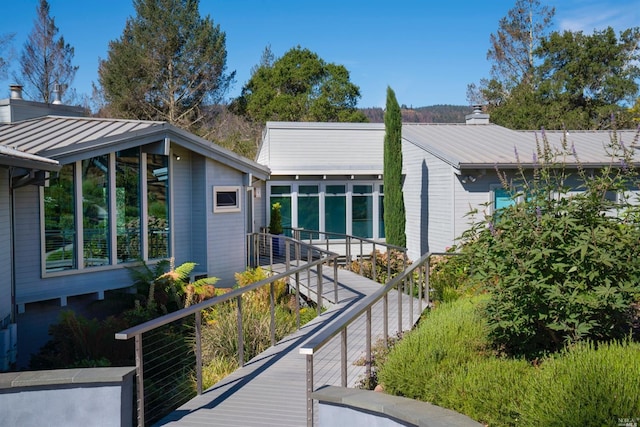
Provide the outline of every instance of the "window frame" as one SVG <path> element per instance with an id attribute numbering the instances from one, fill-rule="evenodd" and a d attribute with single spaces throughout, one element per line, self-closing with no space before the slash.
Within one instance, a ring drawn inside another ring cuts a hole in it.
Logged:
<path id="1" fill-rule="evenodd" d="M 213 186 L 213 213 L 230 213 L 241 212 L 242 208 L 241 193 L 241 186 Z M 232 206 L 218 206 L 218 193 L 235 193 L 236 203 Z"/>

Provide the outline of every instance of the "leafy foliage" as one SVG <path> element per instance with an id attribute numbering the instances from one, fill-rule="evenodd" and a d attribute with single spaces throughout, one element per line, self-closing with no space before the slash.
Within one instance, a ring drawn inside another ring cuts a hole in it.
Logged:
<path id="1" fill-rule="evenodd" d="M 180 127 L 197 133 L 202 117 L 201 106 L 209 104 L 214 104 L 222 100 L 234 78 L 235 72 L 226 74 L 226 36 L 209 16 L 201 18 L 198 11 L 199 0 L 134 0 L 136 17 L 128 19 L 121 38 L 110 42 L 107 59 L 99 63 L 99 78 L 111 116 L 133 119 L 163 120 Z"/>
<path id="2" fill-rule="evenodd" d="M 406 253 L 394 249 L 383 252 L 377 250 L 369 255 L 368 259 L 359 260 L 353 260 L 349 266 L 350 270 L 367 278 L 374 280 L 373 269 L 373 260 L 375 256 L 375 270 L 376 268 L 375 280 L 379 283 L 384 284 L 405 270 L 407 266 L 412 262 L 406 258 Z"/>
<path id="3" fill-rule="evenodd" d="M 387 93 L 385 120 L 384 153 L 383 177 L 384 181 L 384 225 L 386 242 L 392 245 L 403 247 L 406 245 L 405 224 L 406 219 L 402 185 L 402 119 L 394 91 L 388 86 Z"/>
<path id="4" fill-rule="evenodd" d="M 272 234 L 282 234 L 283 232 L 282 220 L 281 209 L 281 204 L 277 202 L 271 206 L 271 212 L 269 228 L 269 232 Z"/>
<path id="5" fill-rule="evenodd" d="M 349 72 L 344 66 L 326 62 L 313 52 L 298 46 L 291 49 L 275 61 L 269 51 L 264 53 L 260 64 L 254 68 L 251 78 L 243 87 L 241 95 L 233 103 L 234 110 L 254 121 L 263 122 L 271 120 L 290 121 L 353 122 L 363 122 L 367 119 L 356 107 L 360 95 L 359 88 L 350 81 Z"/>
<path id="6" fill-rule="evenodd" d="M 566 344 L 588 339 L 598 342 L 621 338 L 628 334 L 631 326 L 630 308 L 640 295 L 640 248 L 637 244 L 640 238 L 640 207 L 630 192 L 638 190 L 637 175 L 632 162 L 633 151 L 616 138 L 615 132 L 608 148 L 612 164 L 600 170 L 587 169 L 581 166 L 572 171 L 565 166 L 562 159 L 571 158 L 580 164 L 574 147 L 569 147 L 565 139 L 561 147 L 552 148 L 544 136 L 534 160 L 536 166 L 531 175 L 521 169 L 517 179 L 509 183 L 503 174 L 503 185 L 511 192 L 514 205 L 486 214 L 463 235 L 462 251 L 469 259 L 472 280 L 483 287 L 492 296 L 487 305 L 490 335 L 495 347 L 508 353 L 533 358 L 562 349 Z M 578 183 L 583 191 L 572 193 L 569 186 L 570 179 Z"/>

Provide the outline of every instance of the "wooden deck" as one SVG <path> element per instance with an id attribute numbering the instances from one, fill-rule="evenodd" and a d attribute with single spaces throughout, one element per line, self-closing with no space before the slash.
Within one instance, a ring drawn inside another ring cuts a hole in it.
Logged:
<path id="1" fill-rule="evenodd" d="M 158 422 L 156 426 L 285 426 L 298 427 L 307 425 L 306 410 L 306 356 L 298 354 L 300 346 L 351 308 L 357 301 L 379 289 L 382 285 L 345 270 L 338 270 L 339 302 L 329 301 L 329 309 L 311 322 L 256 357 L 227 377 Z M 340 339 L 338 335 L 314 356 L 314 390 L 323 385 L 340 385 Z M 365 370 L 361 363 L 365 346 L 365 320 L 363 316 L 350 325 L 347 330 L 349 375 L 348 380 L 349 387 L 355 387 Z M 389 336 L 395 336 L 398 328 L 398 293 L 393 291 L 389 294 L 388 307 L 389 318 L 388 325 Z M 402 295 L 403 331 L 412 328 L 409 319 L 410 304 L 414 307 L 413 322 L 418 320 L 418 300 Z M 382 338 L 383 331 L 382 300 L 372 307 L 372 337 Z M 333 301 L 333 271 L 323 271 L 323 295 Z M 311 292 L 314 292 L 317 277 L 311 277 Z M 377 338 L 371 338 L 374 345 Z"/>

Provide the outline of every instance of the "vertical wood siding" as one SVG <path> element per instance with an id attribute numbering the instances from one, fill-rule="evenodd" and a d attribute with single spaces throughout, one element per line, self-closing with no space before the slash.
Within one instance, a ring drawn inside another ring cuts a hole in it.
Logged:
<path id="1" fill-rule="evenodd" d="M 206 164 L 207 174 L 206 183 L 206 217 L 207 221 L 206 232 L 207 240 L 208 266 L 207 270 L 210 276 L 214 276 L 220 278 L 219 287 L 230 287 L 235 283 L 234 274 L 245 270 L 245 228 L 246 224 L 245 213 L 246 205 L 244 197 L 241 203 L 241 212 L 213 213 L 213 186 L 243 186 L 243 173 L 220 163 L 207 159 Z"/>

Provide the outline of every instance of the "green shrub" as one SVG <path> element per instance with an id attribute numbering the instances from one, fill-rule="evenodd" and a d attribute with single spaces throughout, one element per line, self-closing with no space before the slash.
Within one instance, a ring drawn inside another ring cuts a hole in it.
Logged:
<path id="1" fill-rule="evenodd" d="M 631 327 L 630 308 L 640 294 L 640 207 L 628 192 L 638 189 L 637 175 L 632 166 L 633 149 L 625 147 L 616 140 L 614 134 L 609 149 L 613 164 L 600 170 L 570 169 L 564 166 L 563 159 L 572 158 L 579 163 L 575 150 L 567 145 L 553 150 L 544 138 L 533 161 L 535 166 L 531 174 L 521 170 L 515 182 L 508 182 L 506 175 L 502 176 L 503 184 L 512 194 L 513 204 L 485 216 L 463 236 L 462 252 L 469 257 L 473 280 L 483 286 L 492 295 L 487 307 L 490 336 L 496 348 L 513 355 L 523 355 L 532 359 L 560 350 L 567 344 L 583 340 L 605 341 L 626 337 Z M 584 191 L 573 194 L 567 184 L 570 180 L 577 182 Z M 622 195 L 617 202 L 613 202 L 613 195 Z"/>
<path id="2" fill-rule="evenodd" d="M 438 402 L 439 405 L 464 414 L 486 425 L 493 426 L 515 426 L 519 417 L 522 403 L 527 393 L 527 386 L 530 376 L 536 373 L 530 362 L 523 359 L 511 359 L 491 357 L 474 358 L 451 373 L 450 387 L 442 392 L 442 400 Z"/>
<path id="3" fill-rule="evenodd" d="M 531 377 L 531 385 L 522 409 L 521 426 L 607 426 L 630 425 L 625 423 L 634 421 L 623 421 L 635 418 L 637 424 L 640 420 L 640 345 L 636 343 L 602 343 L 595 347 L 592 342 L 578 344 L 543 363 L 538 375 Z"/>
<path id="4" fill-rule="evenodd" d="M 433 310 L 422 320 L 417 328 L 405 334 L 395 346 L 378 372 L 378 379 L 389 393 L 434 403 L 441 402 L 446 392 L 452 385 L 452 372 L 480 357 L 488 345 L 486 323 L 481 316 L 478 306 L 481 299 L 477 297 L 472 299 L 466 298 L 450 303 L 443 304 L 437 309 Z"/>
<path id="5" fill-rule="evenodd" d="M 378 250 L 369 254 L 368 259 L 361 260 L 357 259 L 351 262 L 349 267 L 351 271 L 373 280 L 373 259 L 375 254 L 376 268 L 376 282 L 384 284 L 397 275 L 403 272 L 412 262 L 406 258 L 406 253 L 395 249 L 392 249 L 384 252 Z"/>
<path id="6" fill-rule="evenodd" d="M 432 292 L 430 296 L 432 301 L 436 303 L 445 302 L 451 302 L 471 293 L 469 277 L 469 262 L 464 256 L 456 255 L 448 255 L 444 256 L 435 256 L 431 258 L 430 264 L 431 268 L 429 278 L 429 282 Z"/>

